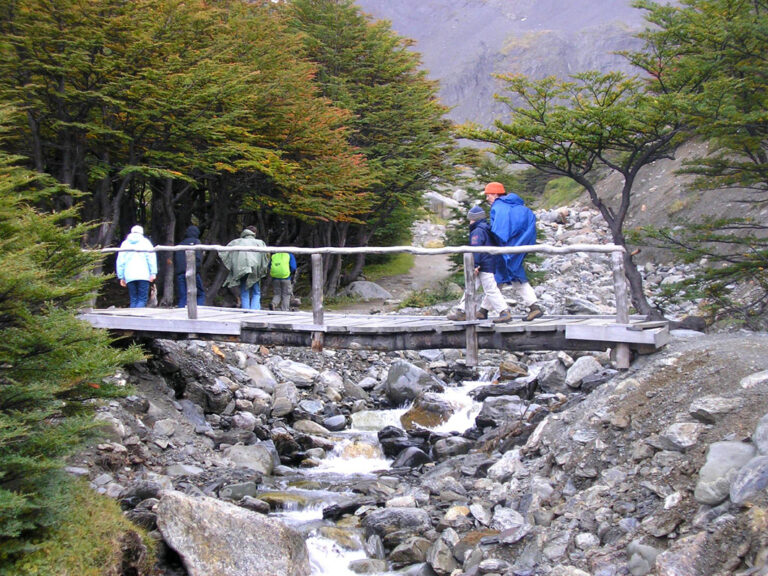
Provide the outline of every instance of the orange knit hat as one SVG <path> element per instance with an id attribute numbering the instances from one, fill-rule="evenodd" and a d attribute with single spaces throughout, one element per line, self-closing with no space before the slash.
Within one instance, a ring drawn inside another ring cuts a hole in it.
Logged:
<path id="1" fill-rule="evenodd" d="M 484 193 L 487 195 L 496 195 L 501 196 L 506 194 L 504 187 L 501 183 L 497 182 L 489 182 L 485 187 Z"/>

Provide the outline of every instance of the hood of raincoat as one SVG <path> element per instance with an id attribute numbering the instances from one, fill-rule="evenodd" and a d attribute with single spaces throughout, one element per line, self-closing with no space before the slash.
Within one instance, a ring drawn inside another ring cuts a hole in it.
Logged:
<path id="1" fill-rule="evenodd" d="M 495 201 L 491 208 L 491 230 L 501 244 L 523 245 L 535 241 L 535 216 L 519 196 L 513 193 L 509 193 Z"/>
<path id="2" fill-rule="evenodd" d="M 190 225 L 186 230 L 184 236 L 186 238 L 194 238 L 199 239 L 200 235 L 200 232 L 198 227 L 194 225 Z"/>

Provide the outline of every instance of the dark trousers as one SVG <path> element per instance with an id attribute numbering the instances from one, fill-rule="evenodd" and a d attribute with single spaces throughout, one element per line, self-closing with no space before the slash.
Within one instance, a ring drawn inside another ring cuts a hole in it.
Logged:
<path id="1" fill-rule="evenodd" d="M 288 311 L 290 308 L 290 302 L 292 295 L 292 284 L 290 278 L 281 279 L 277 278 L 272 278 L 273 296 L 271 306 L 273 310 L 277 310 Z"/>
<path id="2" fill-rule="evenodd" d="M 131 308 L 137 308 L 146 307 L 147 301 L 149 296 L 150 282 L 147 280 L 135 280 L 127 283 L 129 294 Z"/>
<path id="3" fill-rule="evenodd" d="M 178 307 L 185 307 L 187 304 L 187 291 L 186 274 L 182 273 L 177 275 L 177 283 Z M 196 279 L 197 295 L 196 300 L 198 305 L 201 306 L 205 304 L 205 292 L 200 274 L 196 274 Z"/>

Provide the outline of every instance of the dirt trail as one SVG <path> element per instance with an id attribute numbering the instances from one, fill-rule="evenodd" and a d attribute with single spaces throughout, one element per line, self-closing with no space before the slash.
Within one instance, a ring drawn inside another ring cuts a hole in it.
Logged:
<path id="1" fill-rule="evenodd" d="M 414 258 L 414 265 L 407 274 L 383 277 L 376 280 L 375 282 L 390 293 L 394 301 L 399 301 L 412 292 L 437 289 L 440 283 L 448 279 L 451 274 L 451 263 L 448 255 L 422 255 L 416 254 Z M 339 312 L 391 312 L 397 308 L 397 303 L 391 303 L 378 300 L 373 300 L 368 302 L 357 302 L 333 310 Z"/>

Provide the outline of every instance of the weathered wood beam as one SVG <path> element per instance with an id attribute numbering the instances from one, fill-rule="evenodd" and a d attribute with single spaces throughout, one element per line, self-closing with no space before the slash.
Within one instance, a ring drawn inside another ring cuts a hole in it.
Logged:
<path id="1" fill-rule="evenodd" d="M 629 309 L 628 288 L 624 268 L 623 257 L 623 253 L 614 251 L 611 255 L 613 276 L 617 315 L 617 323 L 626 325 L 629 321 Z M 616 365 L 621 370 L 626 370 L 630 367 L 631 355 L 628 345 L 619 343 L 615 348 L 616 354 Z"/>
<path id="2" fill-rule="evenodd" d="M 185 273 L 187 300 L 186 309 L 187 307 L 187 314 L 189 319 L 197 319 L 197 300 L 196 263 L 195 252 L 192 250 L 185 250 L 185 257 L 186 269 Z"/>
<path id="3" fill-rule="evenodd" d="M 472 253 L 464 253 L 463 257 L 465 288 L 465 314 L 467 322 L 472 322 L 476 319 L 475 300 L 475 286 L 474 259 Z M 478 352 L 477 329 L 476 324 L 468 324 L 465 329 L 466 347 L 465 353 L 467 366 L 474 367 L 478 365 Z"/>
<path id="4" fill-rule="evenodd" d="M 312 273 L 312 292 L 313 324 L 322 326 L 324 322 L 323 295 L 323 282 L 324 280 L 322 255 L 318 253 L 313 253 L 311 257 Z M 311 349 L 316 352 L 322 351 L 324 344 L 324 331 L 314 331 L 311 337 Z"/>
<path id="5" fill-rule="evenodd" d="M 625 251 L 623 247 L 613 244 L 575 244 L 563 246 L 557 246 L 542 244 L 509 247 L 505 246 L 450 246 L 439 248 L 427 248 L 411 246 L 370 247 L 325 247 L 247 246 L 199 245 L 172 246 L 158 245 L 150 249 L 136 249 L 106 248 L 95 250 L 86 250 L 90 252 L 113 253 L 121 251 L 148 252 L 171 252 L 188 250 L 225 252 L 230 251 L 243 251 L 269 253 L 288 252 L 299 254 L 339 254 L 343 255 L 358 254 L 374 254 L 407 253 L 426 255 L 438 255 L 473 252 L 477 253 L 502 254 L 536 253 L 553 254 L 566 254 L 578 252 L 597 253 L 621 253 Z"/>

